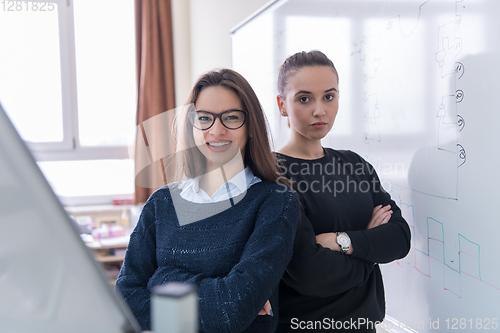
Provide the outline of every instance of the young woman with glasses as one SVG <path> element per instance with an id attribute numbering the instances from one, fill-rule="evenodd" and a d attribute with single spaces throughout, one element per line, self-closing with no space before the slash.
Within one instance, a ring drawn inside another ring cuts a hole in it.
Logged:
<path id="1" fill-rule="evenodd" d="M 144 206 L 138 223 L 131 236 L 123 266 L 116 282 L 116 288 L 123 296 L 144 330 L 151 329 L 150 308 L 150 291 L 155 286 L 172 281 L 191 283 L 197 286 L 199 304 L 199 328 L 201 332 L 274 332 L 278 323 L 277 299 L 279 281 L 291 257 L 294 237 L 300 213 L 300 201 L 277 172 L 276 162 L 271 152 L 264 114 L 256 95 L 246 80 L 240 74 L 228 69 L 208 72 L 199 79 L 192 90 L 189 105 L 178 116 L 177 182 L 164 186 L 153 193 Z"/>
<path id="2" fill-rule="evenodd" d="M 339 108 L 339 81 L 337 71 L 331 60 L 319 51 L 296 53 L 285 60 L 280 69 L 278 80 L 278 105 L 281 115 L 287 118 L 291 132 L 290 139 L 277 154 L 282 174 L 289 179 L 297 190 L 303 204 L 303 213 L 294 246 L 293 257 L 280 284 L 280 324 L 277 332 L 294 332 L 298 329 L 309 328 L 309 332 L 321 332 L 325 330 L 369 332 L 375 332 L 377 323 L 383 320 L 385 313 L 384 288 L 379 264 L 402 258 L 410 251 L 410 230 L 399 208 L 383 188 L 373 167 L 356 153 L 348 150 L 337 150 L 322 147 L 321 141 L 332 128 Z"/>

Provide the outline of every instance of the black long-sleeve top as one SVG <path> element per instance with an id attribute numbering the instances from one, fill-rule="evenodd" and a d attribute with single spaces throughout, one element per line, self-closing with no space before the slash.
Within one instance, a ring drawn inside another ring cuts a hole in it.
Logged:
<path id="1" fill-rule="evenodd" d="M 319 159 L 309 160 L 294 158 L 277 153 L 281 174 L 291 180 L 301 199 L 303 210 L 300 227 L 296 234 L 293 257 L 281 281 L 279 298 L 280 312 L 280 325 L 277 332 L 295 332 L 300 328 L 316 327 L 318 332 L 324 332 L 334 327 L 337 321 L 350 322 L 342 327 L 355 328 L 359 331 L 371 331 L 374 324 L 383 320 L 385 313 L 385 303 L 384 288 L 379 263 L 387 263 L 406 256 L 410 248 L 410 230 L 398 207 L 383 188 L 373 167 L 361 157 L 352 151 L 340 151 L 324 148 L 325 156 Z M 354 252 L 348 255 L 325 248 L 316 243 L 316 235 L 323 233 L 346 231 L 351 239 Z M 367 226 L 372 216 L 374 206 L 391 204 L 393 213 L 388 223 L 366 230 Z M 313 321 L 322 321 L 314 326 Z M 306 330 L 311 333 L 317 330 Z M 365 322 L 365 325 L 356 325 Z"/>

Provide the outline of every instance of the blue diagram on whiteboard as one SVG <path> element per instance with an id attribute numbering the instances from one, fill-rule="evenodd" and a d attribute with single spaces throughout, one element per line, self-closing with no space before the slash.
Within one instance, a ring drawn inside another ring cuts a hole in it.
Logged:
<path id="1" fill-rule="evenodd" d="M 427 217 L 424 224 L 416 225 L 415 216 L 415 210 L 413 205 L 400 202 L 399 204 L 403 216 L 409 224 L 412 236 L 410 253 L 406 258 L 397 261 L 398 266 L 402 267 L 409 266 L 422 275 L 428 278 L 435 278 L 442 279 L 442 289 L 447 291 L 459 298 L 462 298 L 462 275 L 465 275 L 488 287 L 500 292 L 500 287 L 483 279 L 481 272 L 481 248 L 480 244 L 470 239 L 465 235 L 458 233 L 456 242 L 453 240 L 445 239 L 445 230 L 446 224 L 432 217 Z M 450 244 L 458 244 L 458 248 L 450 254 L 446 255 L 445 248 L 453 246 Z M 422 234 L 421 229 L 425 230 Z M 420 232 L 415 231 L 420 229 Z"/>

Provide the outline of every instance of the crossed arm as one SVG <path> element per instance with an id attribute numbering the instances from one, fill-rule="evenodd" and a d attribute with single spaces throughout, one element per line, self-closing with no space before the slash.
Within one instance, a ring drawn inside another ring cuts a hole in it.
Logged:
<path id="1" fill-rule="evenodd" d="M 256 219 L 254 230 L 245 246 L 239 262 L 224 276 L 207 276 L 207 274 L 195 274 L 179 267 L 158 267 L 156 260 L 156 238 L 155 223 L 147 223 L 155 220 L 154 212 L 165 207 L 150 207 L 144 210 L 137 227 L 132 234 L 122 270 L 116 284 L 117 288 L 123 295 L 143 329 L 149 329 L 151 324 L 150 313 L 150 291 L 156 285 L 172 281 L 181 281 L 198 285 L 200 330 L 204 331 L 229 332 L 238 332 L 243 330 L 253 322 L 259 311 L 274 292 L 291 256 L 294 236 L 296 229 L 299 211 L 299 201 L 295 195 L 289 192 L 282 195 L 279 200 L 269 200 L 263 203 Z M 156 205 L 150 201 L 149 206 Z M 282 209 L 276 209 L 278 205 Z"/>
<path id="2" fill-rule="evenodd" d="M 293 257 L 282 280 L 302 295 L 321 297 L 327 297 L 339 294 L 366 282 L 374 268 L 376 263 L 387 263 L 405 256 L 410 248 L 410 231 L 406 221 L 402 218 L 400 209 L 391 199 L 389 194 L 380 188 L 373 192 L 373 201 L 376 206 L 372 209 L 372 217 L 368 222 L 365 230 L 337 230 L 346 232 L 352 240 L 351 250 L 345 255 L 340 252 L 340 247 L 336 241 L 337 235 L 334 231 L 316 235 L 311 223 L 305 214 L 302 214 L 301 225 L 295 238 Z"/>
<path id="3" fill-rule="evenodd" d="M 377 205 L 373 210 L 373 214 L 371 219 L 366 229 L 368 230 L 376 227 L 380 225 L 385 224 L 390 220 L 392 214 L 391 205 L 381 206 L 383 205 Z M 321 245 L 334 251 L 341 252 L 341 249 L 336 240 L 337 238 L 337 234 L 333 232 L 329 232 L 316 235 L 316 243 Z M 350 255 L 354 252 L 354 247 L 351 243 L 351 246 L 347 254 Z"/>

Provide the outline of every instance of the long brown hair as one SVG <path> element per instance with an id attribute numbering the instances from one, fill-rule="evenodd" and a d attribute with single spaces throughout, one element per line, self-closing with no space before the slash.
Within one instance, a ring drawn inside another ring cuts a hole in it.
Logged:
<path id="1" fill-rule="evenodd" d="M 254 91 L 245 78 L 238 73 L 230 69 L 217 69 L 209 72 L 201 76 L 192 89 L 186 107 L 178 114 L 179 132 L 179 150 L 181 154 L 178 166 L 177 180 L 181 181 L 181 177 L 194 178 L 201 175 L 205 172 L 205 156 L 196 148 L 188 148 L 196 146 L 193 135 L 193 128 L 187 117 L 187 113 L 194 108 L 201 91 L 208 87 L 221 86 L 231 90 L 237 95 L 241 102 L 244 110 L 248 111 L 248 117 L 246 121 L 248 137 L 244 153 L 244 165 L 250 167 L 255 176 L 263 180 L 278 182 L 289 186 L 289 181 L 278 173 L 275 157 L 271 152 L 268 134 L 268 124 L 261 105 Z"/>

